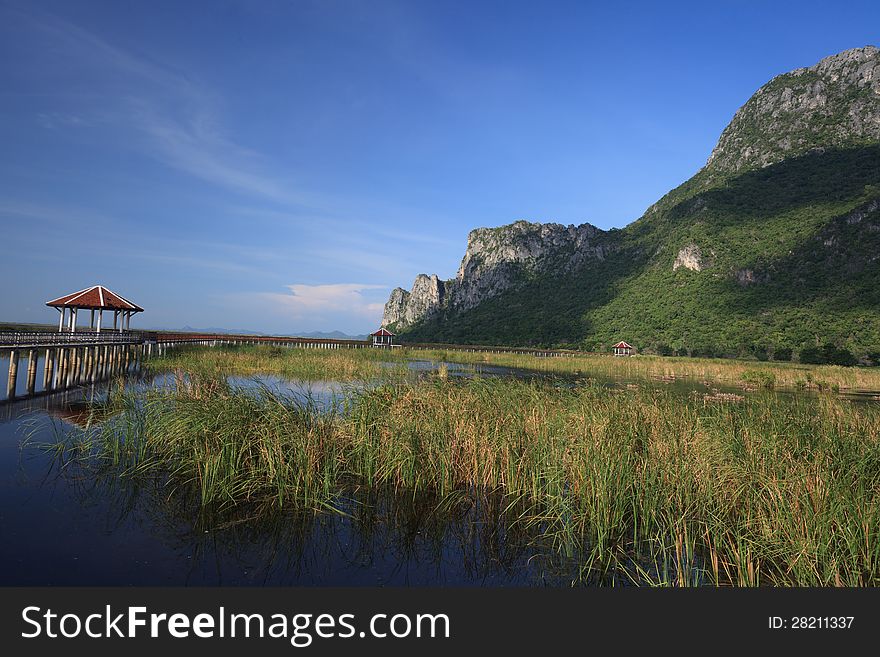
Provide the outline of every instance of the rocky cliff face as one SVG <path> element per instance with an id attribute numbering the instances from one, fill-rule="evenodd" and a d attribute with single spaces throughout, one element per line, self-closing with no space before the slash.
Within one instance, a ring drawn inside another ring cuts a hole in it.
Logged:
<path id="1" fill-rule="evenodd" d="M 880 140 L 880 49 L 871 46 L 849 50 L 826 58 L 815 65 L 778 76 L 760 88 L 736 114 L 721 136 L 707 163 L 708 169 L 724 173 L 735 173 L 746 169 L 762 167 L 817 149 L 853 146 Z"/>
<path id="2" fill-rule="evenodd" d="M 385 306 L 383 323 L 398 329 L 405 328 L 444 310 L 464 311 L 475 307 L 486 300 L 518 286 L 531 275 L 562 274 L 572 272 L 591 259 L 602 259 L 612 247 L 605 232 L 589 224 L 563 226 L 555 223 L 546 224 L 519 221 L 497 228 L 479 228 L 470 232 L 466 251 L 454 280 L 442 281 L 435 275 L 418 274 L 410 291 L 396 287 Z"/>
<path id="3" fill-rule="evenodd" d="M 778 76 L 756 91 L 723 132 L 705 167 L 649 208 L 641 219 L 622 229 L 606 233 L 590 225 L 567 226 L 520 221 L 498 228 L 473 230 L 456 277 L 447 281 L 420 274 L 411 291 L 395 289 L 385 308 L 385 322 L 419 341 L 550 346 L 577 344 L 589 349 L 604 349 L 622 338 L 640 347 L 651 345 L 660 352 L 748 355 L 756 347 L 799 349 L 822 340 L 846 345 L 855 352 L 880 354 L 880 293 L 876 285 L 880 272 L 880 49 L 867 46 L 831 56 L 814 65 Z"/>
<path id="4" fill-rule="evenodd" d="M 691 243 L 680 249 L 673 264 L 673 271 L 682 267 L 694 271 L 699 272 L 711 266 L 711 260 L 706 259 L 698 245 Z"/>
<path id="5" fill-rule="evenodd" d="M 410 291 L 399 288 L 394 289 L 384 308 L 383 325 L 399 328 L 409 326 L 424 318 L 428 317 L 441 308 L 445 298 L 446 282 L 439 280 L 436 275 L 418 274 Z"/>
<path id="6" fill-rule="evenodd" d="M 609 248 L 605 232 L 589 224 L 563 226 L 555 223 L 546 224 L 519 221 L 497 228 L 481 228 L 471 231 L 468 237 L 468 245 L 454 282 L 455 293 L 450 295 L 450 305 L 458 310 L 466 310 L 474 307 L 484 300 L 516 286 L 525 275 L 550 273 L 563 274 L 575 270 L 591 259 L 603 259 Z"/>

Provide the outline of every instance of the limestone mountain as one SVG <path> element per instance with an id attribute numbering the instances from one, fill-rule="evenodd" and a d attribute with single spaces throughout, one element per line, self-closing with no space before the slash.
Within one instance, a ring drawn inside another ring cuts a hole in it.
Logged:
<path id="1" fill-rule="evenodd" d="M 759 89 L 734 116 L 702 170 L 651 206 L 641 218 L 620 230 L 603 231 L 591 225 L 567 226 L 519 221 L 508 226 L 473 230 L 456 279 L 445 281 L 421 274 L 410 291 L 395 289 L 385 309 L 385 322 L 404 334 L 404 340 L 559 346 L 605 349 L 622 338 L 646 351 L 704 354 L 769 354 L 784 358 L 793 351 L 831 343 L 862 356 L 880 351 L 880 109 L 880 50 L 867 46 L 833 55 L 812 66 L 778 76 Z"/>
<path id="2" fill-rule="evenodd" d="M 758 90 L 736 114 L 721 136 L 707 163 L 709 169 L 731 173 L 768 165 L 821 148 L 845 148 L 880 142 L 880 52 L 875 46 L 849 50 L 829 57 L 810 67 L 798 69 L 776 77 Z"/>
<path id="3" fill-rule="evenodd" d="M 479 228 L 470 232 L 466 251 L 455 279 L 441 282 L 436 275 L 418 274 L 410 291 L 396 287 L 385 306 L 383 323 L 402 329 L 443 312 L 463 312 L 474 308 L 486 300 L 520 287 L 532 278 L 549 274 L 563 275 L 574 272 L 591 259 L 602 259 L 608 251 L 610 243 L 605 232 L 589 224 L 564 226 L 551 223 L 543 224 L 519 221 L 499 228 Z"/>

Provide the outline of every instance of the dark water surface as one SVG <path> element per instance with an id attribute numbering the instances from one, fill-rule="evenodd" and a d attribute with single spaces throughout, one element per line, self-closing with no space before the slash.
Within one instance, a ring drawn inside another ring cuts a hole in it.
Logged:
<path id="1" fill-rule="evenodd" d="M 192 511 L 199 506 L 172 498 L 158 485 L 145 485 L 80 470 L 75 463 L 60 468 L 54 453 L 43 447 L 86 424 L 91 400 L 101 401 L 119 381 L 0 404 L 0 558 L 5 567 L 0 572 L 0 585 L 315 585 L 357 586 L 460 585 L 495 586 L 568 585 L 573 564 L 561 563 L 538 528 L 526 533 L 506 525 L 508 501 L 490 496 L 458 494 L 444 498 L 351 490 L 334 500 L 336 511 L 289 513 L 249 522 L 246 509 L 237 517 L 201 518 Z M 349 390 L 362 386 L 332 382 L 292 382 L 273 376 L 250 378 L 229 377 L 232 385 L 256 390 L 264 387 L 315 403 L 319 408 L 332 409 Z M 151 379 L 132 377 L 124 385 L 137 388 L 174 386 L 173 376 L 162 376 Z M 449 364 L 450 375 L 473 375 L 473 367 Z M 424 373 L 432 368 L 416 362 L 411 369 Z"/>
<path id="2" fill-rule="evenodd" d="M 539 526 L 525 528 L 509 524 L 519 514 L 509 499 L 463 492 L 447 497 L 358 490 L 347 491 L 334 501 L 335 511 L 278 514 L 269 519 L 249 520 L 246 508 L 235 517 L 199 517 L 192 511 L 199 505 L 171 497 L 158 483 L 144 485 L 79 470 L 77 465 L 59 467 L 54 455 L 41 447 L 86 423 L 90 399 L 106 398 L 108 385 L 123 385 L 121 381 L 0 404 L 0 564 L 0 585 L 280 585 L 359 586 L 457 585 L 474 586 L 566 586 L 578 580 L 578 556 L 561 557 Z M 230 377 L 232 385 L 255 390 L 263 387 L 307 400 L 328 411 L 338 405 L 348 392 L 364 385 L 330 381 L 303 383 L 269 376 L 252 378 Z M 544 376 L 496 366 L 445 364 L 441 376 Z M 126 387 L 174 386 L 173 377 L 131 377 Z M 667 384 L 683 394 L 704 394 L 712 389 L 702 383 L 678 381 Z M 413 376 L 435 376 L 440 365 L 426 361 L 411 361 L 408 366 Z M 605 382 L 622 387 L 637 385 L 631 382 Z"/>

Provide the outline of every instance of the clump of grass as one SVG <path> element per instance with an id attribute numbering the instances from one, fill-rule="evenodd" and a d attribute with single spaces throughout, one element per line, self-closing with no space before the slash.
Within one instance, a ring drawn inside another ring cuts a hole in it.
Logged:
<path id="1" fill-rule="evenodd" d="M 121 476 L 130 478 L 146 475 L 167 477 L 172 486 L 198 490 L 201 505 L 222 507 L 244 502 L 279 507 L 294 504 L 309 506 L 319 504 L 327 498 L 326 484 L 336 479 L 334 412 L 320 412 L 312 402 L 281 396 L 264 387 L 255 393 L 230 387 L 224 380 L 190 377 L 179 381 L 174 389 L 148 391 L 144 396 L 128 393 L 115 396 L 112 401 L 116 414 L 102 426 L 99 436 L 93 438 L 90 456 L 100 467 L 113 467 Z"/>
<path id="2" fill-rule="evenodd" d="M 776 378 L 773 372 L 766 370 L 746 370 L 740 374 L 741 381 L 752 384 L 764 389 L 771 390 L 775 387 L 776 382 Z"/>

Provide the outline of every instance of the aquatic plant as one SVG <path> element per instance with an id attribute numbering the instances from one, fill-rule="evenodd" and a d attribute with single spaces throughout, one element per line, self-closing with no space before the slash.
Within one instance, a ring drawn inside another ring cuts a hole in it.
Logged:
<path id="1" fill-rule="evenodd" d="M 461 492 L 499 493 L 518 504 L 511 525 L 543 533 L 560 555 L 575 555 L 581 565 L 578 577 L 586 581 L 626 581 L 663 585 L 875 585 L 880 583 L 880 413 L 871 405 L 858 406 L 830 397 L 810 398 L 761 393 L 732 404 L 683 397 L 658 388 L 614 389 L 588 383 L 562 387 L 547 381 L 430 379 L 414 383 L 394 382 L 352 394 L 340 408 L 328 412 L 268 390 L 240 391 L 215 379 L 188 377 L 175 388 L 141 394 L 123 393 L 111 400 L 116 414 L 76 448 L 78 457 L 133 481 L 146 477 L 163 481 L 169 490 L 195 491 L 199 505 L 213 508 L 328 509 L 338 492 L 352 486 L 452 495 Z"/>

